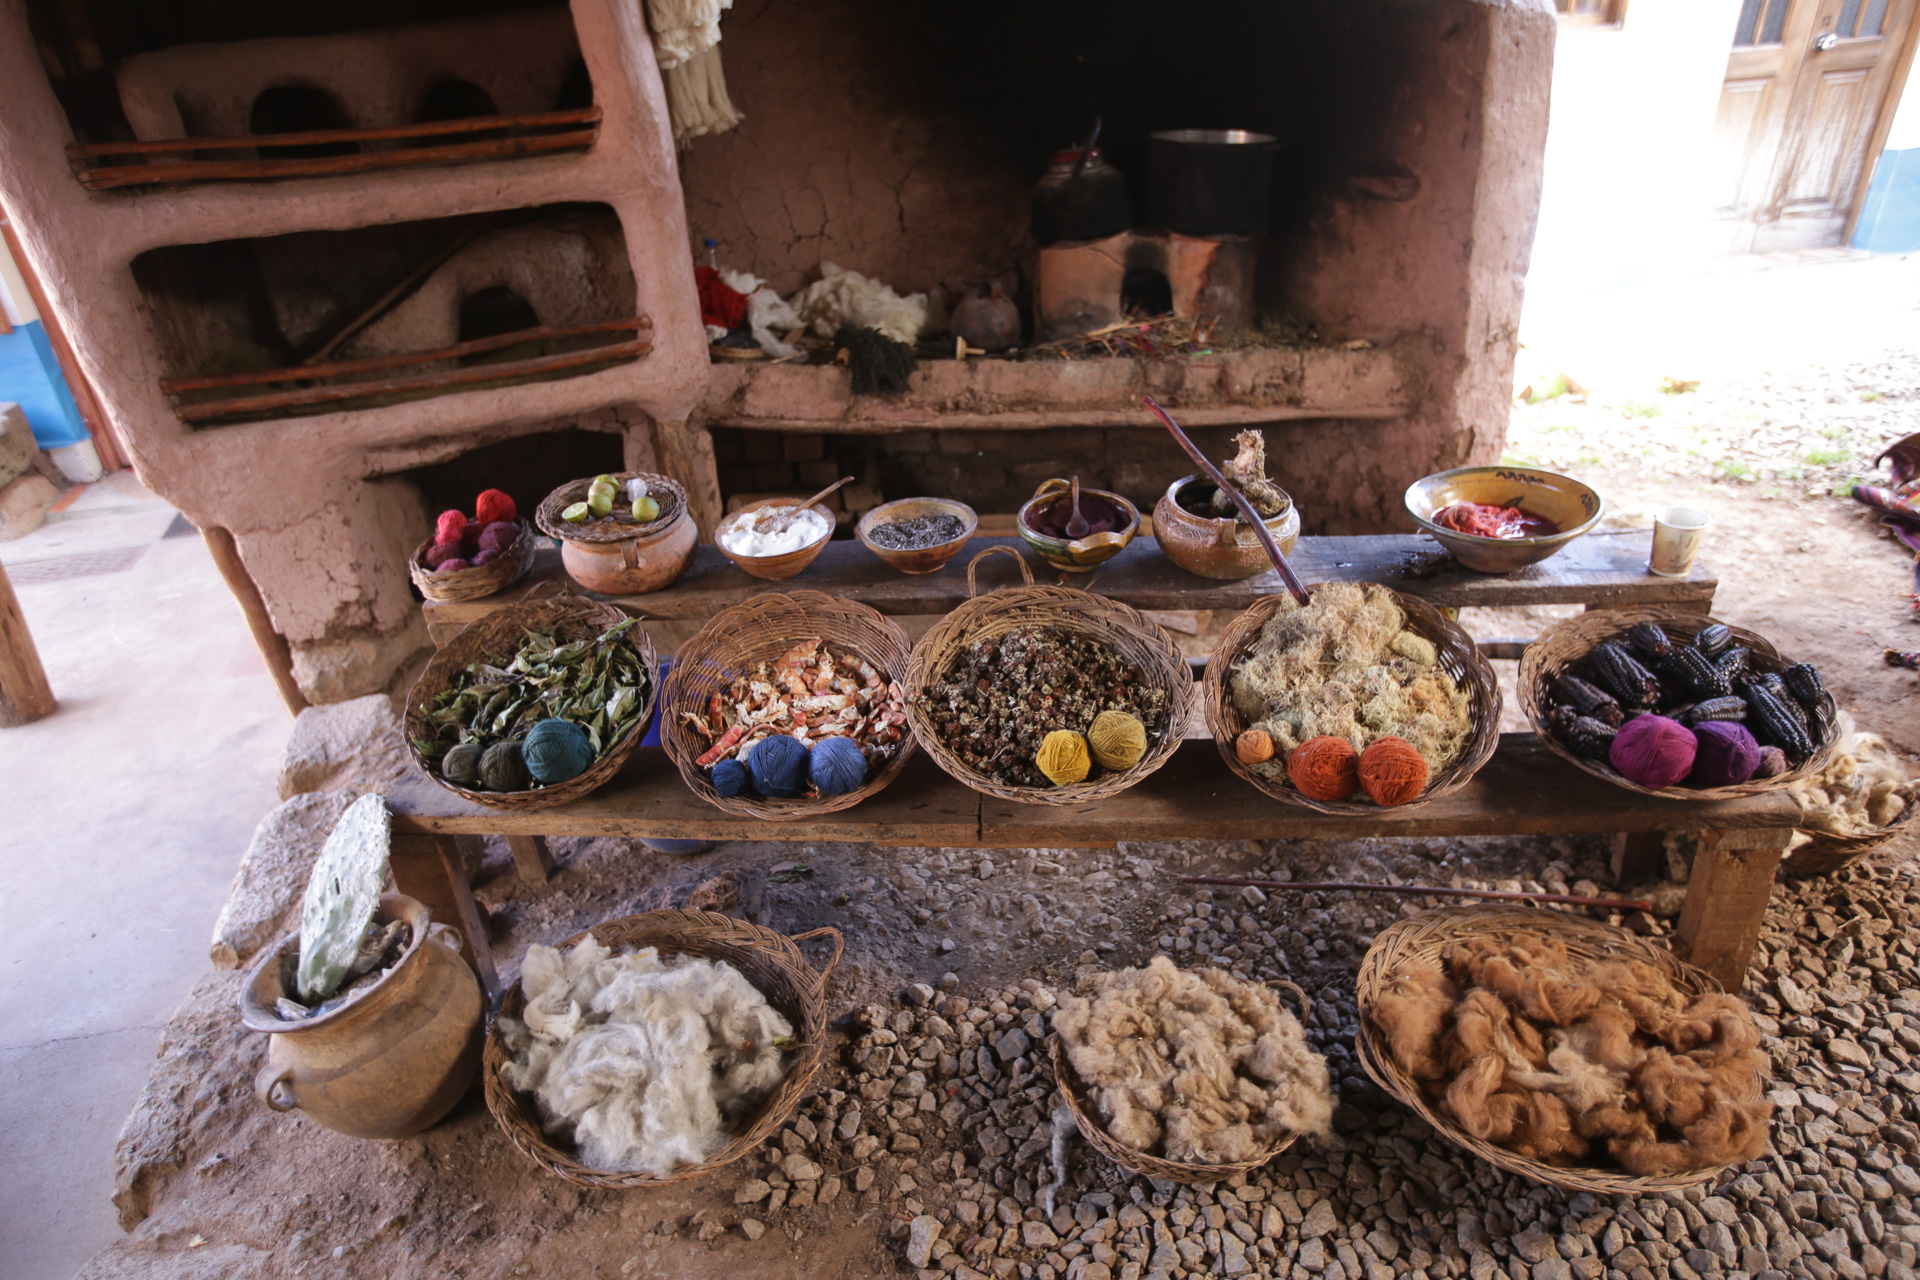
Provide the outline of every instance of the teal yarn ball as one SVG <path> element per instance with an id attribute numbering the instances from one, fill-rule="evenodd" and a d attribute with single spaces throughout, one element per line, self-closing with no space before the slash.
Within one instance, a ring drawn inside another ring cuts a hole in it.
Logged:
<path id="1" fill-rule="evenodd" d="M 849 738 L 836 736 L 823 739 L 814 746 L 810 754 L 809 776 L 814 787 L 826 795 L 842 795 L 853 792 L 865 783 L 868 764 L 860 747 Z"/>
<path id="2" fill-rule="evenodd" d="M 594 754 L 588 734 L 581 726 L 569 720 L 550 718 L 534 725 L 525 738 L 522 751 L 529 773 L 543 785 L 555 785 L 576 778 L 593 764 Z"/>
<path id="3" fill-rule="evenodd" d="M 776 798 L 794 798 L 803 794 L 807 786 L 809 751 L 805 744 L 788 735 L 777 735 L 761 740 L 750 749 L 747 763 L 754 787 L 761 795 Z"/>
<path id="4" fill-rule="evenodd" d="M 723 759 L 711 767 L 710 782 L 715 792 L 722 798 L 729 798 L 740 794 L 748 784 L 748 770 L 738 759 Z"/>

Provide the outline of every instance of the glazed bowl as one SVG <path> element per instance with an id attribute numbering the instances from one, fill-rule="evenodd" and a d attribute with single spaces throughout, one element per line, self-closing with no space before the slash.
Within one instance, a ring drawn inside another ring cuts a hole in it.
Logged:
<path id="1" fill-rule="evenodd" d="M 1548 471 L 1518 466 L 1482 466 L 1458 468 L 1428 476 L 1408 487 L 1404 499 L 1405 509 L 1422 531 L 1432 535 L 1468 569 L 1491 574 L 1510 573 L 1545 560 L 1594 527 L 1604 514 L 1604 502 L 1594 489 L 1573 478 Z M 1504 539 L 1461 533 L 1434 523 L 1436 513 L 1458 501 L 1517 507 L 1555 523 L 1561 532 L 1543 537 Z"/>
<path id="2" fill-rule="evenodd" d="M 1067 480 L 1056 477 L 1046 480 L 1019 510 L 1016 521 L 1019 534 L 1051 567 L 1068 572 L 1089 572 L 1124 549 L 1139 530 L 1139 512 L 1128 499 L 1116 493 L 1082 487 L 1083 516 L 1087 499 L 1095 499 L 1112 507 L 1120 519 L 1119 526 L 1112 531 L 1090 534 L 1078 540 L 1052 536 L 1035 528 L 1031 522 L 1035 515 L 1058 503 L 1064 506 L 1071 486 Z"/>
<path id="3" fill-rule="evenodd" d="M 798 575 L 818 556 L 831 539 L 836 520 L 833 513 L 822 504 L 814 504 L 810 509 L 825 520 L 827 529 L 816 541 L 795 551 L 773 556 L 752 556 L 740 554 L 728 549 L 722 540 L 725 534 L 737 527 L 753 513 L 771 507 L 790 507 L 796 505 L 800 499 L 788 497 L 776 497 L 757 501 L 727 515 L 713 529 L 713 542 L 723 555 L 750 575 L 766 580 L 784 580 Z"/>
<path id="4" fill-rule="evenodd" d="M 1153 533 L 1165 555 L 1176 565 L 1199 576 L 1216 580 L 1241 580 L 1265 572 L 1273 566 L 1253 529 L 1234 518 L 1213 518 L 1195 515 L 1178 502 L 1183 491 L 1195 484 L 1211 490 L 1211 483 L 1191 474 L 1172 483 L 1156 505 L 1153 518 Z M 1283 555 L 1291 552 L 1300 537 L 1301 522 L 1296 505 L 1290 501 L 1284 511 L 1263 521 Z"/>
<path id="5" fill-rule="evenodd" d="M 917 497 L 888 502 L 872 509 L 857 522 L 855 532 L 860 541 L 879 558 L 897 570 L 912 575 L 932 573 L 940 569 L 960 551 L 977 530 L 978 514 L 968 505 L 954 500 L 929 497 Z M 889 549 L 876 544 L 869 535 L 874 528 L 898 520 L 906 520 L 928 515 L 953 515 L 962 522 L 963 530 L 955 539 L 934 546 L 910 550 Z"/>

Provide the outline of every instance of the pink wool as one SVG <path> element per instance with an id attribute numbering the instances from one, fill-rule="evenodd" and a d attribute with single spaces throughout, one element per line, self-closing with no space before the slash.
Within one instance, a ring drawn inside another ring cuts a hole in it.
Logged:
<path id="1" fill-rule="evenodd" d="M 1681 781 L 1692 771 L 1697 751 L 1697 742 L 1692 732 L 1672 719 L 1656 715 L 1642 715 L 1628 721 L 1616 734 L 1609 752 L 1609 760 L 1613 767 L 1630 780 L 1651 789 L 1663 789 Z"/>

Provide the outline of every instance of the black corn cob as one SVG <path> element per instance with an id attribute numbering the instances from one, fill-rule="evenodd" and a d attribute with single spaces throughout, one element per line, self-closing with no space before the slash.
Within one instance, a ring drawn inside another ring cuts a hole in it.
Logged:
<path id="1" fill-rule="evenodd" d="M 1556 701 L 1575 710 L 1578 714 L 1591 717 L 1616 727 L 1624 720 L 1624 713 L 1614 697 L 1591 683 L 1576 676 L 1562 674 L 1555 678 L 1550 687 L 1550 694 Z"/>
<path id="2" fill-rule="evenodd" d="M 1780 676 L 1790 694 L 1810 710 L 1823 701 L 1827 692 L 1816 667 L 1809 663 L 1800 663 L 1786 669 Z"/>
<path id="3" fill-rule="evenodd" d="M 1706 627 L 1695 636 L 1693 646 L 1710 658 L 1717 659 L 1732 646 L 1734 639 L 1731 629 L 1723 624 L 1714 623 Z"/>
<path id="4" fill-rule="evenodd" d="M 1597 646 L 1588 656 L 1588 665 L 1597 683 L 1613 694 L 1623 709 L 1633 710 L 1654 707 L 1660 699 L 1660 686 L 1656 678 L 1617 640 L 1608 640 Z"/>
<path id="5" fill-rule="evenodd" d="M 1727 678 L 1731 684 L 1737 684 L 1738 680 L 1749 671 L 1751 654 L 1749 649 L 1743 646 L 1734 646 L 1724 650 L 1713 659 L 1716 666 Z"/>
<path id="6" fill-rule="evenodd" d="M 1700 701 L 1682 711 L 1673 713 L 1672 718 L 1689 727 L 1709 721 L 1744 721 L 1749 713 L 1745 699 L 1736 695 L 1729 695 Z"/>
<path id="7" fill-rule="evenodd" d="M 1579 716 L 1563 731 L 1563 739 L 1576 752 L 1594 759 L 1607 760 L 1616 732 L 1615 728 L 1591 717 Z"/>
<path id="8" fill-rule="evenodd" d="M 1729 696 L 1733 692 L 1731 681 L 1706 655 L 1691 647 L 1675 647 L 1664 657 L 1656 661 L 1655 669 L 1676 695 L 1699 700 L 1714 699 Z"/>
<path id="9" fill-rule="evenodd" d="M 1780 673 L 1776 672 L 1761 672 L 1754 676 L 1753 680 L 1768 690 L 1803 727 L 1810 729 L 1812 721 L 1806 709 L 1794 698 Z"/>
<path id="10" fill-rule="evenodd" d="M 1633 651 L 1640 657 L 1651 660 L 1666 656 L 1674 647 L 1667 635 L 1657 624 L 1650 622 L 1641 622 L 1633 625 L 1627 633 L 1627 640 Z"/>
<path id="11" fill-rule="evenodd" d="M 1760 678 L 1743 682 L 1740 692 L 1749 709 L 1748 725 L 1762 742 L 1778 746 L 1796 764 L 1813 754 L 1814 746 L 1805 726 L 1788 706 L 1790 699 L 1784 699 Z"/>

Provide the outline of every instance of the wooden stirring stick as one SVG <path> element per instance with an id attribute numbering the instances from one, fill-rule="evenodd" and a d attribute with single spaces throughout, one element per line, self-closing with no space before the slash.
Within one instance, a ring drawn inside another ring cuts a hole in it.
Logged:
<path id="1" fill-rule="evenodd" d="M 1069 539 L 1085 538 L 1091 527 L 1080 511 L 1080 484 L 1077 474 L 1071 478 L 1071 496 L 1070 517 L 1065 526 L 1065 531 Z"/>
<path id="2" fill-rule="evenodd" d="M 754 527 L 762 533 L 772 533 L 784 531 L 797 515 L 853 481 L 855 477 L 848 475 L 801 502 L 789 507 L 770 508 L 758 519 L 754 520 Z"/>

